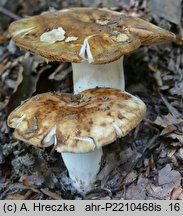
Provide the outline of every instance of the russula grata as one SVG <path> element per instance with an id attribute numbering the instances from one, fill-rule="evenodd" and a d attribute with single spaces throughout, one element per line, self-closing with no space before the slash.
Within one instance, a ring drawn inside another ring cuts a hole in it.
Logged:
<path id="1" fill-rule="evenodd" d="M 14 133 L 15 138 L 39 147 L 46 147 L 51 145 L 55 145 L 55 149 L 61 153 L 69 173 L 70 178 L 73 180 L 73 185 L 79 192 L 84 194 L 93 187 L 93 184 L 96 180 L 96 176 L 99 170 L 100 166 L 102 151 L 102 147 L 111 143 L 120 137 L 123 137 L 139 124 L 145 114 L 146 108 L 145 104 L 138 98 L 126 92 L 117 89 L 105 88 L 98 88 L 86 90 L 77 95 L 73 95 L 62 93 L 44 93 L 33 97 L 26 101 L 12 112 L 8 118 L 8 127 L 15 128 Z"/>
<path id="2" fill-rule="evenodd" d="M 74 95 L 84 90 L 99 87 L 107 87 L 124 90 L 123 56 L 132 52 L 142 45 L 150 45 L 171 42 L 176 38 L 174 34 L 141 19 L 123 15 L 120 13 L 104 9 L 82 8 L 72 8 L 72 9 L 50 12 L 46 12 L 40 15 L 22 19 L 14 22 L 10 25 L 9 32 L 13 40 L 18 46 L 43 57 L 49 61 L 72 62 L 73 73 Z M 93 159 L 93 153 L 100 159 L 102 155 L 102 150 L 97 148 L 94 152 L 83 154 L 62 153 L 63 158 L 67 167 L 66 160 L 71 157 L 85 158 L 91 155 L 92 159 L 98 161 L 98 159 Z M 58 128 L 52 127 L 45 138 L 46 143 L 50 143 L 50 138 Z M 15 121 L 15 125 L 20 125 L 25 124 L 26 115 L 22 115 Z M 92 143 L 92 139 L 78 138 L 78 142 L 81 142 L 87 146 Z M 114 123 L 113 129 L 118 136 L 122 136 L 119 128 Z M 107 133 L 107 130 L 104 126 L 103 133 Z M 96 176 L 98 168 L 96 168 L 94 176 Z M 17 135 L 15 129 L 15 135 Z M 29 127 L 32 129 L 37 129 Z"/>
<path id="3" fill-rule="evenodd" d="M 142 45 L 150 45 L 170 42 L 175 39 L 175 35 L 172 33 L 150 23 L 139 18 L 124 15 L 119 12 L 112 11 L 105 9 L 81 8 L 72 8 L 70 9 L 51 12 L 46 12 L 40 15 L 22 19 L 14 22 L 10 25 L 9 32 L 12 38 L 17 45 L 33 53 L 44 57 L 49 61 L 72 62 L 73 72 L 74 94 L 87 89 L 98 87 L 109 87 L 124 90 L 123 56 L 132 52 Z"/>

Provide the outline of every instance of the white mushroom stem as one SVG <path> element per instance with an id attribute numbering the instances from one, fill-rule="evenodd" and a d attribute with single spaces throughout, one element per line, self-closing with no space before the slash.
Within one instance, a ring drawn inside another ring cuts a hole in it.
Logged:
<path id="1" fill-rule="evenodd" d="M 125 86 L 124 76 L 123 65 L 123 57 L 120 58 L 120 59 L 111 63 L 99 65 L 96 65 L 88 63 L 88 61 L 85 61 L 81 63 L 72 63 L 73 71 L 73 77 L 74 93 L 76 94 L 84 90 L 99 87 L 109 87 L 124 90 Z"/>
<path id="2" fill-rule="evenodd" d="M 96 180 L 96 177 L 98 172 L 100 168 L 100 164 L 102 155 L 103 154 L 102 149 L 98 149 L 94 151 L 87 153 L 62 153 L 62 157 L 67 168 L 69 173 L 70 178 L 72 179 L 72 183 L 76 190 L 80 193 L 84 195 L 86 192 L 92 189 Z"/>
<path id="3" fill-rule="evenodd" d="M 101 65 L 97 65 L 91 64 L 87 61 L 80 63 L 72 63 L 73 71 L 73 75 L 74 95 L 84 90 L 99 87 L 109 87 L 124 90 L 125 86 L 123 66 L 123 56 L 120 59 L 114 62 L 106 64 Z M 92 152 L 86 153 L 77 154 L 71 153 L 61 153 L 65 164 L 68 170 L 69 175 L 73 182 L 73 186 L 75 187 L 77 191 L 83 194 L 92 189 L 96 180 L 96 176 L 100 169 L 100 164 L 103 153 L 102 149 L 97 149 Z M 119 133 L 119 129 L 115 127 L 115 130 Z M 91 141 L 91 139 L 85 141 Z"/>

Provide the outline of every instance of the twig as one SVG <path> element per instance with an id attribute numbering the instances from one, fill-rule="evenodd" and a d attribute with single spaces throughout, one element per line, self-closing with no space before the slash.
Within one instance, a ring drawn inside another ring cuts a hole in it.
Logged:
<path id="1" fill-rule="evenodd" d="M 181 117 L 181 113 L 176 110 L 167 100 L 160 92 L 160 95 L 164 103 L 168 109 L 171 114 L 176 118 L 180 118 Z"/>
<path id="2" fill-rule="evenodd" d="M 48 78 L 51 79 L 62 81 L 68 74 L 72 72 L 72 67 L 70 65 L 62 63 L 62 64 L 59 65 L 56 69 Z"/>
<path id="3" fill-rule="evenodd" d="M 22 18 L 17 15 L 2 7 L 0 7 L 0 13 L 4 14 L 4 15 L 8 16 L 13 19 L 16 20 L 20 20 L 18 19 Z"/>
<path id="4" fill-rule="evenodd" d="M 8 53 L 7 51 L 6 53 L 4 53 L 0 59 L 0 63 L 6 58 L 7 58 L 9 54 Z"/>
<path id="5" fill-rule="evenodd" d="M 155 141 L 159 138 L 160 134 L 159 133 L 155 135 L 148 141 L 148 142 L 144 148 L 143 151 L 144 154 L 147 150 L 150 150 L 154 148 L 155 146 L 159 145 L 159 143 L 155 143 Z"/>
<path id="6" fill-rule="evenodd" d="M 63 198 L 57 194 L 52 192 L 47 189 L 40 189 L 41 192 L 52 198 L 56 200 L 63 200 Z"/>
<path id="7" fill-rule="evenodd" d="M 143 121 L 145 121 L 148 125 L 149 127 L 153 129 L 158 133 L 161 131 L 157 128 L 161 128 L 158 126 L 156 125 L 158 124 L 156 124 L 152 121 L 150 119 L 144 118 Z"/>

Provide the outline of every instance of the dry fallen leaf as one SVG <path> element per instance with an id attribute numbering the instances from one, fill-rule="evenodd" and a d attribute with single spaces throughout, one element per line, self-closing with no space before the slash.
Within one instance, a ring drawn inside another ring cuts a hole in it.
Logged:
<path id="1" fill-rule="evenodd" d="M 24 195 L 14 194 L 16 195 L 7 195 L 5 199 L 6 200 L 24 200 L 25 199 Z"/>
<path id="2" fill-rule="evenodd" d="M 134 183 L 127 188 L 126 193 L 126 197 L 124 197 L 128 200 L 144 200 L 146 199 L 146 195 L 149 182 L 148 178 L 144 178 L 143 175 L 140 175 L 138 179 L 136 186 L 135 183 Z"/>
<path id="3" fill-rule="evenodd" d="M 130 184 L 137 179 L 138 175 L 138 173 L 134 170 L 133 170 L 128 173 L 120 184 L 122 185 L 126 185 Z"/>
<path id="4" fill-rule="evenodd" d="M 154 171 L 155 169 L 156 171 L 156 167 L 155 162 L 152 154 L 149 162 L 150 168 L 150 169 Z"/>
<path id="5" fill-rule="evenodd" d="M 34 192 L 34 190 L 30 189 L 25 193 L 25 195 L 16 194 L 12 195 L 10 195 L 10 194 L 6 196 L 5 200 L 25 200 L 29 198 Z"/>
<path id="6" fill-rule="evenodd" d="M 178 171 L 174 170 L 173 171 L 170 165 L 171 164 L 167 164 L 165 167 L 160 170 L 159 169 L 158 176 L 158 182 L 159 186 L 171 183 L 175 184 L 173 185 L 175 186 L 180 186 L 181 179 L 181 175 Z"/>
<path id="7" fill-rule="evenodd" d="M 183 134 L 172 133 L 168 135 L 169 138 L 170 136 L 170 138 L 179 140 L 180 143 L 183 144 Z"/>
<path id="8" fill-rule="evenodd" d="M 173 200 L 178 200 L 179 197 L 183 191 L 183 189 L 180 187 L 176 187 L 172 190 L 170 199 Z"/>
<path id="9" fill-rule="evenodd" d="M 0 64 L 0 73 L 3 73 L 7 68 L 5 65 Z"/>
<path id="10" fill-rule="evenodd" d="M 153 122 L 156 124 L 160 126 L 165 128 L 166 127 L 170 125 L 176 125 L 182 122 L 183 122 L 183 119 L 179 118 L 176 118 L 170 114 L 167 115 L 159 116 L 158 115 L 155 121 Z"/>
<path id="11" fill-rule="evenodd" d="M 162 136 L 166 134 L 170 133 L 176 130 L 177 128 L 173 125 L 169 125 L 165 127 L 162 131 L 160 135 L 161 136 Z"/>
<path id="12" fill-rule="evenodd" d="M 171 148 L 169 148 L 168 151 L 167 157 L 171 158 L 175 153 L 177 149 L 173 147 Z"/>
<path id="13" fill-rule="evenodd" d="M 33 57 L 28 53 L 26 53 L 25 56 L 22 57 L 18 59 L 20 66 L 19 65 L 18 77 L 16 81 L 16 85 L 9 100 L 9 102 L 7 106 L 7 112 L 9 113 L 19 105 L 20 105 L 21 101 L 22 101 L 32 96 L 36 89 L 36 85 L 41 73 L 43 72 L 45 68 L 43 66 L 42 68 L 37 74 L 33 74 L 34 69 L 39 66 L 40 60 L 35 57 Z M 46 67 L 50 67 L 49 65 Z M 43 61 L 42 59 L 41 63 Z"/>
<path id="14" fill-rule="evenodd" d="M 4 34 L 0 34 L 0 44 L 4 44 L 8 39 Z"/>
<path id="15" fill-rule="evenodd" d="M 172 183 L 168 183 L 170 184 L 166 184 L 162 186 L 157 186 L 153 184 L 151 184 L 147 191 L 148 197 L 150 199 L 166 200 L 169 200 L 170 198 L 171 191 L 173 190 L 174 186 L 174 184 Z"/>
<path id="16" fill-rule="evenodd" d="M 170 138 L 179 140 L 180 143 L 183 143 L 183 131 L 182 133 L 183 127 L 182 128 L 183 123 L 183 119 L 181 118 L 176 118 L 170 114 L 162 116 L 157 116 L 156 120 L 154 122 L 155 124 L 160 126 L 164 128 L 161 133 L 161 134 L 159 135 L 168 137 Z"/>
<path id="17" fill-rule="evenodd" d="M 157 16 L 162 17 L 178 25 L 180 24 L 181 14 L 181 0 L 152 0 L 154 1 L 149 1 L 149 6 L 153 14 L 156 14 Z"/>
<path id="18" fill-rule="evenodd" d="M 47 189 L 41 189 L 41 192 L 45 194 L 55 200 L 63 200 L 63 198 L 59 195 L 50 191 Z"/>
<path id="19" fill-rule="evenodd" d="M 179 160 L 183 161 L 183 148 L 181 148 L 177 151 L 176 156 Z"/>
<path id="20" fill-rule="evenodd" d="M 28 186 L 32 185 L 32 181 L 28 179 L 24 179 L 22 182 L 24 186 Z"/>
<path id="21" fill-rule="evenodd" d="M 183 115 L 170 103 L 169 103 L 167 99 L 161 94 L 160 95 L 164 103 L 168 109 L 170 113 L 171 113 L 173 117 L 178 118 L 179 118 Z"/>

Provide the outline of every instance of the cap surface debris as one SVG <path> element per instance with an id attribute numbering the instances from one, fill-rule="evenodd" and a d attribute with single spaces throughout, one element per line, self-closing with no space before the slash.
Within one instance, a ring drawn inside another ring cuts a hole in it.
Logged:
<path id="1" fill-rule="evenodd" d="M 82 61 L 87 60 L 91 63 L 98 64 L 108 63 L 117 60 L 123 55 L 130 53 L 136 49 L 141 45 L 149 45 L 169 42 L 175 39 L 175 35 L 174 34 L 152 24 L 139 18 L 124 15 L 118 12 L 111 11 L 106 9 L 80 8 L 72 8 L 72 9 L 50 12 L 46 12 L 40 15 L 22 19 L 12 23 L 9 28 L 9 32 L 15 43 L 19 46 L 31 52 L 42 56 L 50 61 L 82 62 Z"/>
<path id="2" fill-rule="evenodd" d="M 103 88 L 86 90 L 77 95 L 73 95 L 64 93 L 46 93 L 35 96 L 26 101 L 11 113 L 8 118 L 8 126 L 14 128 L 15 128 L 14 134 L 15 138 L 39 147 L 46 147 L 54 144 L 58 152 L 72 152 L 79 153 L 92 151 L 103 146 L 111 143 L 119 137 L 123 137 L 133 129 L 142 119 L 146 110 L 145 104 L 138 98 L 126 92 L 117 89 Z"/>

